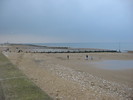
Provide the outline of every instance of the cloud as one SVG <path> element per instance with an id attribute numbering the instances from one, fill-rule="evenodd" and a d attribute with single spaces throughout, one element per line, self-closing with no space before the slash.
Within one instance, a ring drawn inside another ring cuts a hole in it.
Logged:
<path id="1" fill-rule="evenodd" d="M 132 6 L 133 2 L 130 0 L 75 0 L 20 0 L 0 0 L 0 41 L 19 42 L 74 42 L 81 42 L 100 41 L 104 41 L 106 38 L 106 41 L 117 41 L 117 39 L 113 37 L 115 36 L 119 36 L 119 40 L 123 41 L 123 38 L 126 42 L 130 39 L 127 39 L 133 36 L 133 28 L 132 30 L 133 24 L 133 19 Z M 123 36 L 129 37 L 124 39 Z M 90 39 L 87 38 L 90 37 Z"/>
<path id="2" fill-rule="evenodd" d="M 64 40 L 57 37 L 47 36 L 33 35 L 35 34 L 31 35 L 33 34 L 28 35 L 30 34 L 25 35 L 27 34 L 11 34 L 13 35 L 8 34 L 4 34 L 0 36 L 0 43 L 8 42 L 11 43 L 51 43 L 64 41 Z"/>

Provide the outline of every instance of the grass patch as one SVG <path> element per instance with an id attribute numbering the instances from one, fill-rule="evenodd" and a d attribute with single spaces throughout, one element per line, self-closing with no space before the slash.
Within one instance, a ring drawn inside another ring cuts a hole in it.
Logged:
<path id="1" fill-rule="evenodd" d="M 0 51 L 0 62 L 5 62 L 9 61 Z"/>
<path id="2" fill-rule="evenodd" d="M 0 79 L 3 79 L 12 77 L 16 77 L 25 76 L 20 70 L 7 59 L 4 55 L 0 53 Z"/>
<path id="3" fill-rule="evenodd" d="M 0 100 L 51 100 L 51 98 L 44 92 L 39 88 L 23 74 L 20 70 L 9 61 L 4 55 L 0 53 Z"/>
<path id="4" fill-rule="evenodd" d="M 3 86 L 4 90 L 4 93 L 7 99 L 8 100 L 8 99 L 11 100 L 50 100 L 50 97 L 46 94 L 39 88 L 36 86 L 29 80 L 25 78 L 18 78 L 16 79 L 6 80 L 2 81 Z"/>
<path id="5" fill-rule="evenodd" d="M 2 87 L 1 82 L 0 83 L 0 100 L 5 100 L 5 98 Z"/>

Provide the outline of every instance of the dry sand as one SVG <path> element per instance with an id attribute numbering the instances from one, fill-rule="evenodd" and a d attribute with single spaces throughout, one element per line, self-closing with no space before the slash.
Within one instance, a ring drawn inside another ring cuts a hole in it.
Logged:
<path id="1" fill-rule="evenodd" d="M 112 60 L 133 60 L 133 54 L 127 53 L 88 53 L 89 57 L 92 56 L 94 60 L 85 60 L 86 53 L 49 53 L 51 54 L 45 53 L 22 53 L 8 52 L 3 53 L 21 70 L 38 86 L 56 100 L 127 100 L 132 100 L 133 98 L 132 93 L 133 95 L 133 69 L 127 70 L 107 70 L 100 68 L 99 68 L 90 62 L 95 62 L 109 59 Z M 70 59 L 68 60 L 66 55 L 70 55 Z"/>

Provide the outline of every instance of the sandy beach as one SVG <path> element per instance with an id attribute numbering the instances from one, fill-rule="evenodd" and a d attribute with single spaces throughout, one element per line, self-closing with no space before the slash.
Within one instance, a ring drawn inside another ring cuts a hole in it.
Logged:
<path id="1" fill-rule="evenodd" d="M 133 98 L 132 96 L 133 92 L 133 69 L 122 69 L 116 70 L 112 69 L 112 70 L 101 68 L 99 64 L 95 63 L 100 62 L 107 60 L 120 60 L 124 61 L 133 60 L 133 54 L 131 53 L 31 53 L 19 52 L 21 53 L 15 52 L 3 52 L 4 55 L 15 65 L 31 80 L 39 87 L 49 95 L 55 100 L 132 100 Z M 88 59 L 86 59 L 86 55 L 88 55 Z M 69 55 L 69 59 L 68 60 L 67 55 Z"/>
<path id="2" fill-rule="evenodd" d="M 117 99 L 117 100 L 121 98 L 126 99 L 132 98 L 131 95 L 133 92 L 132 87 L 133 89 L 133 77 L 132 79 L 133 74 L 133 70 L 116 70 L 118 71 L 113 70 L 109 70 L 101 69 L 95 66 L 96 65 L 91 65 L 88 60 L 85 60 L 84 58 L 86 54 L 70 54 L 69 53 L 70 59 L 68 60 L 65 56 L 69 54 L 38 54 L 29 53 L 27 54 L 23 53 L 17 54 L 19 53 L 8 53 L 7 55 L 10 60 L 21 70 L 34 82 L 42 89 L 55 99 L 70 100 L 74 100 L 75 98 L 78 100 L 99 99 Z M 133 59 L 133 55 L 120 53 L 120 54 L 101 53 L 99 54 L 87 54 L 94 57 L 94 61 L 104 60 L 111 59 L 116 59 L 129 60 Z"/>

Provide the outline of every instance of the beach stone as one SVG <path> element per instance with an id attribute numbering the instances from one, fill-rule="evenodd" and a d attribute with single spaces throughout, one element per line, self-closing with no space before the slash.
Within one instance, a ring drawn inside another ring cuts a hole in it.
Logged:
<path id="1" fill-rule="evenodd" d="M 91 82 L 91 86 L 95 86 L 94 82 Z"/>

